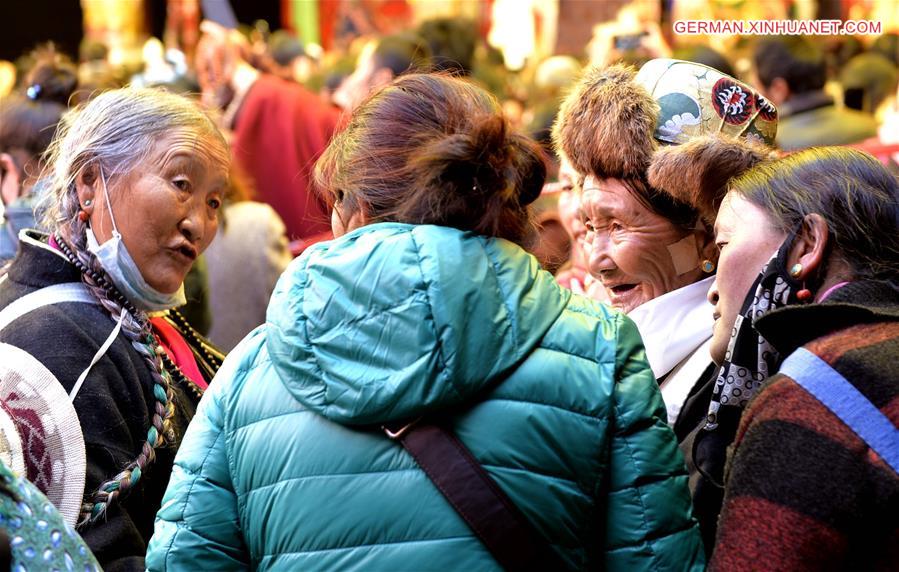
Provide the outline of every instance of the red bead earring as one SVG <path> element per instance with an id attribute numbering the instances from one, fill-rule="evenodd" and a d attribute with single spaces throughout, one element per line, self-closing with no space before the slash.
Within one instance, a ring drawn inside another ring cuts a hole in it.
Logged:
<path id="1" fill-rule="evenodd" d="M 812 298 L 812 294 L 810 290 L 805 287 L 804 280 L 802 289 L 798 290 L 796 294 L 797 301 L 804 302 L 809 300 Z M 801 275 L 803 268 L 802 264 L 797 263 L 792 266 L 790 270 L 790 274 L 793 278 L 797 278 Z"/>
<path id="2" fill-rule="evenodd" d="M 86 199 L 82 208 L 78 213 L 78 217 L 81 222 L 87 222 L 90 216 L 88 212 L 84 209 L 91 206 L 92 202 L 90 199 Z"/>

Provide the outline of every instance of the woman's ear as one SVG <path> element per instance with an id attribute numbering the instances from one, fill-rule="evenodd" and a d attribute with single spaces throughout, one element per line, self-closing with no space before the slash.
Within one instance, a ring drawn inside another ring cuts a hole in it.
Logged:
<path id="1" fill-rule="evenodd" d="M 85 207 L 86 201 L 90 201 L 88 205 L 94 202 L 95 197 L 97 193 L 97 183 L 99 179 L 99 170 L 96 164 L 91 163 L 81 169 L 75 180 L 75 184 L 79 202 L 84 210 L 90 214 L 90 209 Z"/>
<path id="2" fill-rule="evenodd" d="M 718 249 L 715 244 L 714 231 L 705 228 L 696 231 L 696 239 L 700 257 L 701 260 L 709 260 L 717 264 L 717 260 L 719 253 Z"/>
<path id="3" fill-rule="evenodd" d="M 809 214 L 803 220 L 801 228 L 795 240 L 788 258 L 788 270 L 792 269 L 795 264 L 801 264 L 802 268 L 799 274 L 793 277 L 799 280 L 806 280 L 810 276 L 821 269 L 822 264 L 825 260 L 830 234 L 826 221 L 819 214 Z"/>
<path id="4" fill-rule="evenodd" d="M 366 225 L 371 222 L 366 204 L 358 198 L 352 197 L 345 200 L 340 200 L 334 203 L 332 211 L 332 231 L 335 237 L 339 237 L 346 233 Z M 351 211 L 351 215 L 347 216 L 347 211 Z"/>

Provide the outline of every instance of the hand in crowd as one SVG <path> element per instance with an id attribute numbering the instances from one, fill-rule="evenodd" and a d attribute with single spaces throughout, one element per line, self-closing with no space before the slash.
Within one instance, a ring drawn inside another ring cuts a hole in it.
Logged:
<path id="1" fill-rule="evenodd" d="M 591 64 L 602 68 L 633 55 L 640 59 L 649 59 L 671 57 L 672 52 L 661 32 L 660 26 L 655 23 L 632 23 L 610 22 L 594 26 L 593 37 L 588 46 L 588 52 Z"/>

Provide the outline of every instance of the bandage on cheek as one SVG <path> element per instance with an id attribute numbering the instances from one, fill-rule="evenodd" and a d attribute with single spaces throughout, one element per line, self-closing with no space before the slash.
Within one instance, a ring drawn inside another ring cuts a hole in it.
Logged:
<path id="1" fill-rule="evenodd" d="M 666 246 L 678 277 L 699 267 L 700 263 L 699 255 L 696 243 L 695 235 L 692 233 L 682 239 Z"/>

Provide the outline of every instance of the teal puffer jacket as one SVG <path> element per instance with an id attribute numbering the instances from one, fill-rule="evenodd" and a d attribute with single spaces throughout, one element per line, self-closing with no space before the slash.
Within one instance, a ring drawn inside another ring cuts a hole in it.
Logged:
<path id="1" fill-rule="evenodd" d="M 451 425 L 456 434 L 571 569 L 680 570 L 703 568 L 702 545 L 691 511 L 685 468 L 635 326 L 623 315 L 564 290 L 516 244 L 441 227 L 384 223 L 363 227 L 339 239 L 312 247 L 285 272 L 272 297 L 265 325 L 254 331 L 234 350 L 205 395 L 181 445 L 146 560 L 149 569 L 197 570 L 496 570 L 498 564 L 407 453 L 378 428 L 382 424 L 452 410 Z"/>

